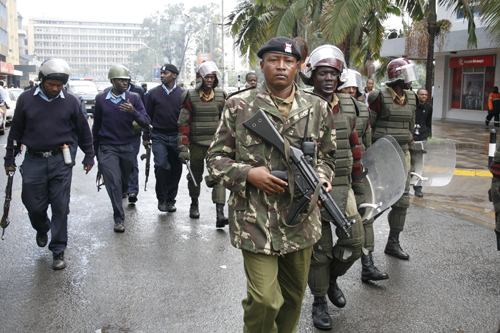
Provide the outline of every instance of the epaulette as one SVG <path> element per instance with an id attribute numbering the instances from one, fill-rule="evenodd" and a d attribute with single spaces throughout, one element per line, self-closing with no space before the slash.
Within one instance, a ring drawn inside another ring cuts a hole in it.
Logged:
<path id="1" fill-rule="evenodd" d="M 312 95 L 320 98 L 327 102 L 329 104 L 331 104 L 324 96 L 317 94 L 312 91 L 301 90 L 304 92 L 304 93 Z"/>
<path id="2" fill-rule="evenodd" d="M 247 88 L 237 91 L 233 92 L 228 95 L 226 99 L 228 99 L 236 95 L 245 91 L 252 90 L 250 89 L 255 89 L 258 87 L 254 86 L 250 86 L 252 87 Z"/>

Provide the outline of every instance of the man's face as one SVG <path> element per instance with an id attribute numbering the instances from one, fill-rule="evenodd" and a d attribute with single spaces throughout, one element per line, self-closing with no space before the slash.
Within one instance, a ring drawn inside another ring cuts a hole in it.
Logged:
<path id="1" fill-rule="evenodd" d="M 214 83 L 216 79 L 216 75 L 214 74 L 208 74 L 203 78 L 202 79 L 202 89 L 205 90 L 209 90 L 213 88 Z"/>
<path id="2" fill-rule="evenodd" d="M 327 91 L 332 91 L 336 89 L 338 79 L 339 71 L 334 68 L 325 66 L 321 66 L 314 69 L 313 76 L 317 84 L 322 90 Z"/>
<path id="3" fill-rule="evenodd" d="M 113 89 L 117 94 L 121 94 L 127 90 L 129 85 L 130 80 L 129 79 L 125 79 L 117 78 L 119 79 L 115 79 L 111 80 L 113 85 Z"/>
<path id="4" fill-rule="evenodd" d="M 161 73 L 161 80 L 162 84 L 166 85 L 174 81 L 178 75 L 167 70 L 162 70 Z"/>
<path id="5" fill-rule="evenodd" d="M 417 94 L 419 98 L 420 104 L 424 104 L 427 100 L 428 98 L 428 94 L 427 90 L 420 90 Z"/>
<path id="6" fill-rule="evenodd" d="M 50 99 L 55 98 L 59 94 L 62 89 L 64 85 L 62 81 L 51 79 L 49 79 L 44 81 L 42 86 L 44 94 Z"/>
<path id="7" fill-rule="evenodd" d="M 261 70 L 264 75 L 266 83 L 268 86 L 277 90 L 282 90 L 292 85 L 296 73 L 298 69 L 299 63 L 295 57 L 282 54 L 268 53 L 263 54 L 263 58 L 260 64 Z"/>
<path id="8" fill-rule="evenodd" d="M 367 90 L 368 91 L 372 91 L 372 90 L 374 86 L 374 81 L 370 79 L 371 80 L 368 80 L 366 84 Z"/>
<path id="9" fill-rule="evenodd" d="M 248 75 L 247 84 L 250 86 L 248 87 L 253 86 L 257 86 L 258 80 L 258 79 L 257 75 L 253 74 L 252 75 Z"/>
<path id="10" fill-rule="evenodd" d="M 345 93 L 350 95 L 351 97 L 356 98 L 357 98 L 357 87 L 347 87 L 339 90 L 340 93 Z"/>

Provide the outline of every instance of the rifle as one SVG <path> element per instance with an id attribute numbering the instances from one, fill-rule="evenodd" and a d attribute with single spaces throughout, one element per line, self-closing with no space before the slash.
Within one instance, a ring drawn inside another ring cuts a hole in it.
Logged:
<path id="1" fill-rule="evenodd" d="M 145 176 L 146 176 L 145 185 L 144 191 L 147 191 L 147 184 L 149 176 L 150 168 L 151 149 L 152 145 L 149 141 L 146 149 L 146 153 L 141 155 L 140 157 L 142 161 L 143 160 L 146 159 L 146 163 Z"/>
<path id="2" fill-rule="evenodd" d="M 185 164 L 186 164 L 187 169 L 191 177 L 192 181 L 193 182 L 195 187 L 197 187 L 198 186 L 191 169 L 190 166 L 190 162 L 188 159 Z"/>
<path id="3" fill-rule="evenodd" d="M 341 228 L 349 237 L 348 229 L 356 220 L 348 221 L 347 220 L 329 193 L 325 192 L 325 184 L 319 185 L 321 181 L 311 165 L 312 158 L 299 149 L 294 147 L 290 146 L 289 156 L 289 162 L 293 176 L 291 182 L 297 184 L 298 191 L 302 197 L 297 205 L 291 210 L 287 219 L 286 224 L 290 226 L 296 225 L 295 221 L 299 214 L 306 206 L 315 192 L 317 187 L 320 186 L 319 197 L 323 207 L 333 219 L 333 223 L 336 227 Z M 282 155 L 287 156 L 285 146 L 285 142 L 283 138 L 273 125 L 262 109 L 259 109 L 257 113 L 243 123 L 244 127 L 264 140 L 280 151 Z M 274 170 L 270 173 L 286 181 L 288 177 L 287 171 Z"/>
<path id="4" fill-rule="evenodd" d="M 15 173 L 15 167 L 14 164 L 16 153 L 17 140 L 13 140 L 12 164 L 11 165 L 14 169 L 14 170 L 9 170 L 8 176 L 7 187 L 6 185 L 5 195 L 4 210 L 2 218 L 0 222 L 0 227 L 3 228 L 1 239 L 4 240 L 5 238 L 4 236 L 6 227 L 11 223 L 8 217 L 10 208 L 10 202 L 12 198 L 12 194 L 13 178 Z"/>

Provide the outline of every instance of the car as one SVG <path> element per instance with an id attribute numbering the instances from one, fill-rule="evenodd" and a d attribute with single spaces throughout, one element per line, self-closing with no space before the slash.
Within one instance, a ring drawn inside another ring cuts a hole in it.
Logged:
<path id="1" fill-rule="evenodd" d="M 95 82 L 95 84 L 97 88 L 99 93 L 104 91 L 107 88 L 112 86 L 112 84 L 108 81 L 98 81 L 100 82 Z"/>
<path id="2" fill-rule="evenodd" d="M 87 113 L 93 115 L 95 107 L 95 96 L 99 93 L 95 83 L 89 80 L 75 79 L 70 79 L 67 84 L 68 90 L 74 94 L 78 97 L 80 97 L 85 101 L 85 105 Z"/>
<path id="3" fill-rule="evenodd" d="M 17 100 L 20 95 L 20 94 L 24 92 L 24 90 L 19 88 L 9 88 L 11 89 L 6 89 L 7 97 L 7 103 L 9 107 L 6 112 L 5 114 L 5 118 L 7 125 L 8 123 L 9 125 L 13 118 L 15 109 L 16 107 Z"/>

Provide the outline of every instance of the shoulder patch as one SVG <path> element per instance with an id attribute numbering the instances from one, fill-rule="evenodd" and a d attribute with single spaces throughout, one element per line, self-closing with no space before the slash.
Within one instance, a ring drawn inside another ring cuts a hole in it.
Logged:
<path id="1" fill-rule="evenodd" d="M 374 102 L 379 96 L 381 94 L 380 90 L 376 89 L 373 89 L 368 96 L 368 103 L 370 104 Z"/>
<path id="2" fill-rule="evenodd" d="M 250 86 L 252 87 L 247 88 L 237 91 L 233 92 L 228 95 L 227 95 L 226 99 L 230 98 L 245 91 L 247 91 L 252 89 L 256 89 L 258 87 L 254 86 Z"/>
<path id="3" fill-rule="evenodd" d="M 316 97 L 318 97 L 322 99 L 328 103 L 330 105 L 331 103 L 324 97 L 320 95 L 310 91 L 303 90 L 301 91 L 307 94 L 312 95 Z"/>

